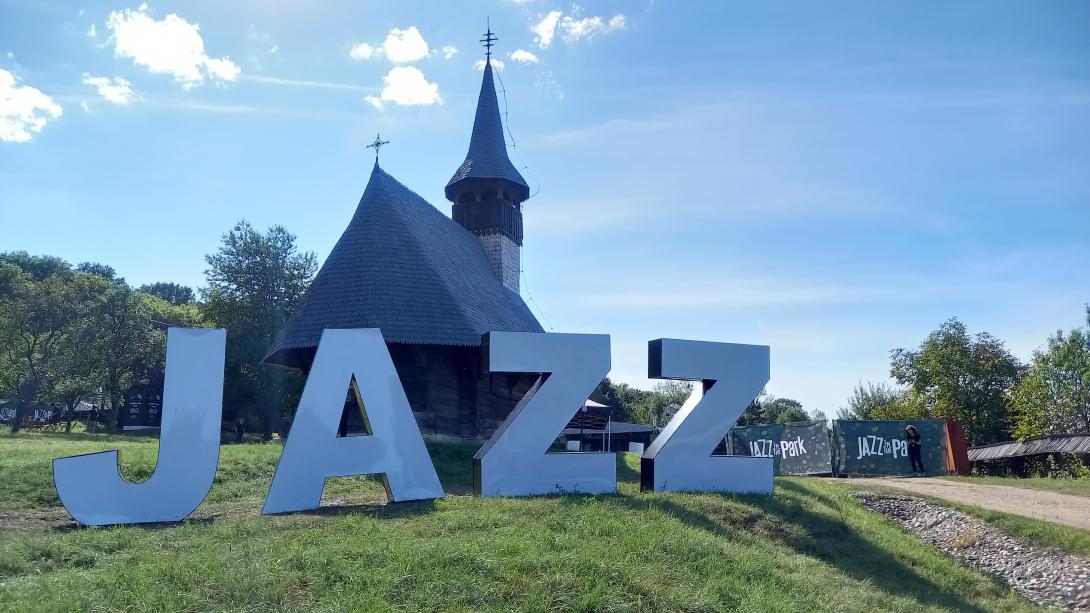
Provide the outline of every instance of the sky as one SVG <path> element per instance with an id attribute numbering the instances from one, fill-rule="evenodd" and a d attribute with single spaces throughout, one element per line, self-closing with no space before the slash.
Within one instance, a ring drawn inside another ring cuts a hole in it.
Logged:
<path id="1" fill-rule="evenodd" d="M 480 81 L 481 35 L 490 19 L 510 132 L 509 152 L 535 194 L 525 205 L 522 295 L 548 331 L 611 334 L 613 379 L 647 388 L 647 340 L 664 337 L 771 345 L 771 394 L 799 399 L 807 409 L 834 415 L 860 381 L 888 381 L 890 349 L 914 346 L 951 316 L 998 337 L 1023 361 L 1053 332 L 1083 324 L 1090 295 L 1090 2 L 709 2 L 492 0 L 470 3 L 253 0 L 137 3 L 0 0 L 0 251 L 17 250 L 109 264 L 133 284 L 167 280 L 202 287 L 205 259 L 232 224 L 244 218 L 261 229 L 279 223 L 297 235 L 300 247 L 324 259 L 352 216 L 375 158 L 365 145 L 382 133 L 382 168 L 450 215 L 442 188 L 465 156 Z"/>

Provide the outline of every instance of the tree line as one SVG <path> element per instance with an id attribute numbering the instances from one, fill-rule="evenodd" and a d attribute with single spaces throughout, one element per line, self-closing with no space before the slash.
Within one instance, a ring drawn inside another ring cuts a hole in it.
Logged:
<path id="1" fill-rule="evenodd" d="M 296 405 L 304 381 L 298 372 L 260 364 L 264 354 L 298 303 L 317 271 L 316 254 L 299 252 L 294 235 L 279 225 L 260 232 L 243 220 L 223 235 L 218 250 L 206 256 L 205 285 L 198 290 L 168 281 L 133 287 L 108 265 L 86 262 L 74 266 L 57 257 L 31 255 L 24 251 L 0 253 L 0 397 L 14 397 L 17 413 L 13 428 L 18 429 L 24 413 L 39 402 L 64 408 L 70 425 L 74 409 L 82 401 L 99 402 L 103 408 L 102 422 L 108 431 L 115 431 L 124 393 L 135 385 L 146 384 L 163 369 L 167 326 L 227 328 L 224 418 L 248 420 L 269 439 Z M 1090 310 L 1087 306 L 1087 327 L 1055 332 L 1025 365 L 1009 352 L 1002 341 L 985 332 L 972 335 L 956 317 L 945 322 L 915 349 L 894 348 L 889 372 L 895 384 L 861 382 L 837 415 L 843 419 L 915 419 L 947 417 L 962 421 L 971 446 L 1047 434 L 1090 432 Z M 662 381 L 648 391 L 605 379 L 591 397 L 614 408 L 614 420 L 663 426 L 692 392 L 688 382 Z M 799 401 L 761 394 L 743 412 L 739 425 L 792 422 L 825 417 L 821 411 L 807 412 Z"/>
<path id="2" fill-rule="evenodd" d="M 625 383 L 615 383 L 607 377 L 592 394 L 592 399 L 613 408 L 613 420 L 663 427 L 691 394 L 693 384 L 686 381 L 659 381 L 649 390 L 640 389 Z M 763 392 L 746 407 L 737 423 L 740 426 L 774 423 L 788 423 L 826 418 L 819 410 L 809 414 L 798 400 L 787 398 L 778 398 Z"/>
<path id="3" fill-rule="evenodd" d="M 867 382 L 858 385 L 838 415 L 843 419 L 912 419 L 946 417 L 959 420 L 964 424 L 969 445 L 973 446 L 1043 435 L 1090 433 L 1090 309 L 1088 305 L 1086 312 L 1087 325 L 1067 331 L 1060 330 L 1047 338 L 1045 344 L 1034 352 L 1029 364 L 1023 364 L 1007 350 L 1003 342 L 986 332 L 971 335 L 961 321 L 953 317 L 935 330 L 915 349 L 898 348 L 891 351 L 890 374 L 896 385 Z"/>
<path id="4" fill-rule="evenodd" d="M 24 251 L 0 253 L 0 397 L 13 396 L 16 413 L 12 428 L 18 430 L 27 411 L 40 402 L 62 408 L 70 430 L 75 408 L 83 401 L 101 404 L 99 420 L 110 433 L 116 430 L 124 393 L 133 386 L 151 382 L 164 368 L 167 327 L 220 327 L 228 330 L 225 376 L 225 419 L 242 418 L 256 424 L 268 439 L 279 425 L 281 416 L 296 405 L 303 381 L 297 372 L 261 365 L 266 350 L 300 299 L 318 268 L 315 254 L 298 252 L 293 235 L 279 225 L 261 233 L 243 220 L 223 235 L 219 249 L 206 257 L 205 286 L 196 293 L 192 288 L 168 281 L 133 287 L 108 265 L 86 262 L 74 266 L 57 257 L 31 255 Z"/>

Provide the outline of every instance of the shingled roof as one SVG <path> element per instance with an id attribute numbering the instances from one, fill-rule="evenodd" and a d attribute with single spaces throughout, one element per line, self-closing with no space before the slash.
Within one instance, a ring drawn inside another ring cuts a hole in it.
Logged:
<path id="1" fill-rule="evenodd" d="M 453 200 L 456 195 L 456 184 L 465 179 L 503 179 L 513 183 L 519 201 L 525 201 L 529 196 L 529 188 L 525 180 L 511 162 L 507 153 L 494 82 L 491 62 L 486 62 L 468 153 L 464 161 L 454 174 L 446 186 L 445 191 L 447 198 Z"/>
<path id="2" fill-rule="evenodd" d="M 382 170 L 376 163 L 355 214 L 266 356 L 265 362 L 292 367 L 307 367 L 325 328 L 379 327 L 387 342 L 402 343 L 478 346 L 485 331 L 544 331 L 518 294 L 505 288 L 491 270 L 479 239 L 451 220 L 418 195 Z"/>

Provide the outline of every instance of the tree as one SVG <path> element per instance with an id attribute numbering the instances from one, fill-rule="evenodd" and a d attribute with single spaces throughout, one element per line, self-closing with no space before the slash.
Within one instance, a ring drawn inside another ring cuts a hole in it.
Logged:
<path id="1" fill-rule="evenodd" d="M 195 303 L 195 294 L 192 288 L 172 282 L 158 282 L 150 284 L 146 284 L 139 287 L 137 291 L 143 292 L 154 296 L 170 304 L 177 306 Z"/>
<path id="2" fill-rule="evenodd" d="M 100 277 L 104 279 L 112 281 L 116 279 L 116 272 L 114 268 L 110 266 L 98 263 L 88 262 L 83 262 L 77 265 L 76 271 Z"/>
<path id="3" fill-rule="evenodd" d="M 208 287 L 202 290 L 204 316 L 210 322 L 228 330 L 225 401 L 238 414 L 258 415 L 266 438 L 270 439 L 278 417 L 293 406 L 303 381 L 297 373 L 260 364 L 265 353 L 304 293 L 318 268 L 314 253 L 300 253 L 295 246 L 295 236 L 281 226 L 273 226 L 262 235 L 246 221 L 241 221 L 223 236 L 219 251 L 205 257 L 209 267 L 206 271 Z"/>
<path id="4" fill-rule="evenodd" d="M 777 398 L 769 395 L 763 390 L 745 409 L 737 422 L 737 426 L 743 426 L 778 423 L 789 423 L 810 420 L 810 415 L 803 408 L 801 402 L 788 398 Z"/>
<path id="5" fill-rule="evenodd" d="M 962 322 L 953 317 L 926 338 L 917 350 L 894 349 L 891 353 L 891 374 L 898 383 L 908 387 L 911 403 L 917 403 L 920 417 L 930 418 L 943 416 L 959 420 L 964 424 L 968 441 L 972 445 L 981 445 L 1008 439 L 1010 431 L 1009 412 L 1010 392 L 1020 376 L 1022 367 L 1016 358 L 1008 352 L 1002 342 L 985 332 L 970 336 Z"/>
<path id="6" fill-rule="evenodd" d="M 26 408 L 47 394 L 51 384 L 51 365 L 79 310 L 72 293 L 72 271 L 65 261 L 54 258 L 30 256 L 23 251 L 10 254 L 0 254 L 0 286 L 4 290 L 0 294 L 0 346 L 3 352 L 4 367 L 0 372 L 5 387 L 15 392 L 18 401 L 12 431 L 20 430 Z"/>
<path id="7" fill-rule="evenodd" d="M 614 420 L 650 425 L 655 424 L 662 426 L 672 417 L 673 413 L 692 393 L 692 384 L 687 381 L 661 381 L 656 383 L 651 391 L 633 387 L 625 383 L 616 384 L 606 377 L 591 395 L 592 399 L 612 407 Z"/>
<path id="8" fill-rule="evenodd" d="M 1012 398 L 1015 425 L 1014 436 L 1021 438 L 1053 434 L 1090 433 L 1090 307 L 1087 307 L 1087 329 L 1077 328 L 1066 334 L 1061 330 L 1049 338 L 1045 347 L 1034 352 L 1032 362 L 1025 375 L 1013 389 Z"/>
<path id="9" fill-rule="evenodd" d="M 57 350 L 47 367 L 51 383 L 48 394 L 49 399 L 62 405 L 65 410 L 66 431 L 70 431 L 77 407 L 82 400 L 101 388 L 103 380 L 102 360 L 96 350 L 97 330 L 93 324 L 95 312 L 100 297 L 108 286 L 111 278 L 94 273 L 78 272 L 71 277 L 71 300 L 76 309 L 70 328 L 58 345 Z"/>
<path id="10" fill-rule="evenodd" d="M 106 284 L 97 302 L 88 323 L 94 330 L 92 351 L 99 357 L 106 392 L 111 400 L 106 412 L 105 425 L 110 432 L 115 431 L 123 393 L 150 370 L 149 363 L 154 363 L 156 357 L 162 355 L 164 346 L 163 333 L 153 324 L 152 313 L 144 294 L 135 292 L 123 281 Z"/>
<path id="11" fill-rule="evenodd" d="M 31 276 L 35 280 L 42 280 L 54 274 L 67 274 L 71 272 L 71 267 L 69 263 L 60 258 L 52 256 L 33 256 L 25 251 L 14 251 L 0 254 L 0 260 L 5 261 Z"/>
<path id="12" fill-rule="evenodd" d="M 854 389 L 846 407 L 841 407 L 838 412 L 839 419 L 852 420 L 907 419 L 922 417 L 919 413 L 921 407 L 916 403 L 912 402 L 906 390 L 899 390 L 885 383 L 860 382 Z"/>

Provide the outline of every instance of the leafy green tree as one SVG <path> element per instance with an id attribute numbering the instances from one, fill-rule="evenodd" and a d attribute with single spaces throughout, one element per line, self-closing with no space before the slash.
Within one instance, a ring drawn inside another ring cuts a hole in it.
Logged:
<path id="1" fill-rule="evenodd" d="M 846 407 L 841 407 L 838 412 L 839 419 L 854 420 L 907 419 L 922 417 L 922 405 L 913 402 L 907 390 L 899 390 L 885 383 L 860 382 L 854 389 Z"/>
<path id="2" fill-rule="evenodd" d="M 47 395 L 53 382 L 51 375 L 51 365 L 80 311 L 72 294 L 72 270 L 62 259 L 30 256 L 25 252 L 15 252 L 10 254 L 0 254 L 0 286 L 4 290 L 0 294 L 0 347 L 3 351 L 4 368 L 0 372 L 3 386 L 15 393 L 18 401 L 12 431 L 20 430 L 26 408 Z"/>
<path id="3" fill-rule="evenodd" d="M 292 408 L 301 388 L 302 379 L 296 372 L 261 365 L 261 360 L 309 285 L 317 269 L 316 256 L 312 253 L 299 253 L 294 236 L 281 226 L 272 226 L 263 235 L 244 220 L 223 235 L 219 251 L 205 257 L 209 267 L 206 271 L 208 287 L 202 290 L 204 316 L 207 321 L 228 331 L 226 366 L 225 412 L 233 411 L 237 415 L 256 415 L 260 420 L 265 438 L 270 438 L 280 416 Z"/>
<path id="4" fill-rule="evenodd" d="M 14 251 L 0 254 L 0 260 L 5 261 L 31 276 L 35 280 L 43 280 L 48 277 L 55 274 L 67 275 L 72 271 L 69 263 L 60 258 L 52 256 L 34 256 L 25 251 Z"/>
<path id="5" fill-rule="evenodd" d="M 96 273 L 78 272 L 71 276 L 71 299 L 76 311 L 71 325 L 59 344 L 56 352 L 47 366 L 51 383 L 48 395 L 49 399 L 60 404 L 65 410 L 66 430 L 70 432 L 77 405 L 86 398 L 90 397 L 102 387 L 103 379 L 102 361 L 96 349 L 97 330 L 93 324 L 102 293 L 108 288 L 111 278 Z"/>
<path id="6" fill-rule="evenodd" d="M 100 277 L 104 279 L 112 281 L 116 279 L 116 272 L 114 268 L 104 264 L 89 262 L 83 262 L 77 265 L 76 271 Z"/>
<path id="7" fill-rule="evenodd" d="M 137 291 L 143 292 L 157 297 L 166 302 L 176 306 L 190 304 L 194 304 L 196 300 L 194 290 L 187 286 L 171 282 L 158 282 L 150 284 L 146 284 L 139 287 Z"/>
<path id="8" fill-rule="evenodd" d="M 1034 352 L 1032 362 L 1025 375 L 1018 383 L 1012 393 L 1015 425 L 1014 436 L 1021 438 L 1053 434 L 1090 433 L 1090 306 L 1087 310 L 1087 328 L 1077 328 L 1066 334 L 1061 330 L 1049 338 L 1045 347 Z"/>
<path id="9" fill-rule="evenodd" d="M 625 383 L 615 384 L 607 377 L 591 395 L 592 399 L 612 407 L 614 420 L 650 425 L 655 424 L 663 427 L 673 413 L 692 393 L 692 385 L 686 381 L 661 381 L 656 383 L 651 391 L 633 387 Z"/>
<path id="10" fill-rule="evenodd" d="M 788 398 L 778 398 L 768 395 L 766 391 L 762 390 L 758 397 L 754 399 L 744 411 L 737 422 L 737 426 L 744 426 L 777 423 L 789 423 L 810 420 L 810 415 L 803 408 L 801 402 Z"/>
<path id="11" fill-rule="evenodd" d="M 124 282 L 113 282 L 105 286 L 93 310 L 89 323 L 95 330 L 92 350 L 99 356 L 104 386 L 110 400 L 106 413 L 105 424 L 110 432 L 116 431 L 119 411 L 124 391 L 137 382 L 151 370 L 150 363 L 163 353 L 164 342 L 163 333 L 153 322 L 152 313 L 146 295 L 134 291 Z"/>
<path id="12" fill-rule="evenodd" d="M 947 417 L 959 420 L 964 424 L 968 441 L 972 445 L 981 445 L 1009 439 L 1010 430 L 1010 392 L 1019 378 L 1023 366 L 1009 353 L 1002 342 L 985 332 L 970 336 L 962 322 L 953 317 L 926 338 L 917 350 L 896 349 L 891 352 L 891 374 L 898 383 L 908 388 L 911 402 L 918 406 L 918 417 Z"/>

